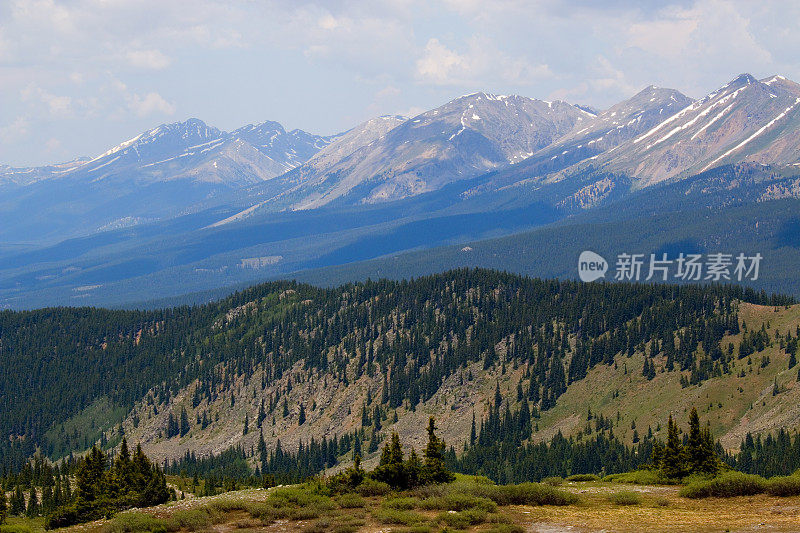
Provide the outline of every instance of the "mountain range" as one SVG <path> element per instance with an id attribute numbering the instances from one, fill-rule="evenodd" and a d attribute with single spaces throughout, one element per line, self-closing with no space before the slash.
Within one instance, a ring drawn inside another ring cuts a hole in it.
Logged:
<path id="1" fill-rule="evenodd" d="M 759 80 L 745 73 L 697 101 L 671 89 L 650 86 L 625 101 L 600 112 L 564 102 L 482 93 L 469 94 L 413 117 L 380 116 L 339 134 L 322 137 L 268 122 L 224 132 L 197 119 L 156 127 L 112 148 L 98 157 L 38 168 L 0 168 L 0 305 L 11 307 L 84 303 L 117 305 L 285 276 L 302 277 L 305 270 L 333 267 L 342 272 L 366 272 L 356 262 L 411 250 L 424 250 L 532 230 L 550 232 L 577 222 L 591 225 L 612 213 L 622 222 L 641 205 L 651 206 L 654 214 L 679 213 L 685 204 L 723 218 L 735 207 L 761 205 L 747 216 L 758 217 L 769 211 L 765 203 L 800 198 L 800 85 L 778 75 Z M 690 219 L 679 217 L 667 240 L 698 240 L 697 229 L 686 226 Z M 781 262 L 794 255 L 776 240 Z M 531 263 L 520 269 L 533 274 L 547 273 Z M 792 225 L 790 210 L 775 231 Z M 560 264 L 558 275 L 574 276 L 576 272 Z M 712 177 L 716 196 L 701 184 Z M 800 288 L 790 284 L 777 289 L 796 293 Z M 675 183 L 695 183 L 679 191 Z M 742 179 L 756 171 L 758 179 Z M 724 248 L 737 242 L 718 242 Z"/>

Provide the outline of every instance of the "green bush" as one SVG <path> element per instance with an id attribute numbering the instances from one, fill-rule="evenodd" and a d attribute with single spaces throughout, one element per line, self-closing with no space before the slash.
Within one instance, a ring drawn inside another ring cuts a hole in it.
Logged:
<path id="1" fill-rule="evenodd" d="M 499 505 L 570 505 L 578 502 L 578 497 L 574 494 L 545 485 L 533 483 L 523 483 L 518 485 L 491 486 L 485 485 L 476 485 L 470 488 L 470 492 L 474 495 L 490 499 Z"/>
<path id="2" fill-rule="evenodd" d="M 600 481 L 600 477 L 596 475 L 592 474 L 576 474 L 574 475 L 568 476 L 565 480 L 569 482 L 583 482 Z"/>
<path id="3" fill-rule="evenodd" d="M 339 497 L 337 501 L 340 507 L 347 509 L 362 508 L 366 506 L 366 502 L 360 495 L 352 493 L 345 493 Z"/>
<path id="4" fill-rule="evenodd" d="M 381 504 L 382 507 L 386 508 L 404 510 L 409 510 L 417 508 L 420 504 L 420 499 L 413 497 L 398 497 L 384 500 Z"/>
<path id="5" fill-rule="evenodd" d="M 519 526 L 511 524 L 498 524 L 493 526 L 488 529 L 484 530 L 484 533 L 525 533 L 525 529 Z"/>
<path id="6" fill-rule="evenodd" d="M 218 522 L 223 518 L 221 513 L 210 507 L 201 507 L 203 508 L 176 511 L 167 521 L 167 529 L 171 531 L 177 531 L 183 529 L 190 531 L 195 531 L 203 529 L 210 525 Z"/>
<path id="7" fill-rule="evenodd" d="M 445 524 L 449 527 L 460 529 L 465 529 L 471 526 L 480 524 L 485 521 L 487 514 L 485 510 L 479 509 L 469 509 L 459 512 L 447 512 L 441 513 L 437 516 L 436 521 L 441 524 Z"/>
<path id="8" fill-rule="evenodd" d="M 758 494 L 765 492 L 767 483 L 761 476 L 752 475 L 734 471 L 729 471 L 709 480 L 702 480 L 696 481 L 682 488 L 680 492 L 680 496 L 691 498 L 720 497 L 727 497 L 742 496 Z"/>
<path id="9" fill-rule="evenodd" d="M 640 494 L 636 492 L 632 491 L 620 491 L 609 495 L 609 499 L 613 504 L 618 505 L 638 505 L 642 503 L 642 498 Z"/>
<path id="10" fill-rule="evenodd" d="M 497 504 L 490 499 L 463 493 L 451 493 L 440 496 L 432 496 L 420 502 L 419 507 L 423 509 L 430 510 L 462 511 L 468 509 L 480 509 L 486 512 L 494 512 L 497 508 Z"/>
<path id="11" fill-rule="evenodd" d="M 32 533 L 32 529 L 29 526 L 21 524 L 4 524 L 0 526 L 0 533 Z"/>
<path id="12" fill-rule="evenodd" d="M 770 494 L 770 495 L 783 497 L 800 495 L 800 476 L 794 475 L 788 476 L 773 477 L 766 481 L 766 492 Z"/>
<path id="13" fill-rule="evenodd" d="M 563 484 L 564 479 L 560 477 L 555 476 L 551 476 L 543 479 L 541 483 L 552 486 L 559 486 Z"/>
<path id="14" fill-rule="evenodd" d="M 168 531 L 168 525 L 166 521 L 145 513 L 137 512 L 119 514 L 101 529 L 103 533 L 127 533 L 148 532 L 158 530 Z"/>
<path id="15" fill-rule="evenodd" d="M 425 524 L 426 525 L 418 525 L 410 527 L 392 529 L 392 533 L 433 533 L 434 529 L 429 525 Z"/>
<path id="16" fill-rule="evenodd" d="M 651 485 L 670 484 L 670 481 L 663 477 L 659 471 L 644 469 L 623 473 L 610 475 L 603 478 L 603 482 L 624 483 L 643 485 Z"/>
<path id="17" fill-rule="evenodd" d="M 388 484 L 374 480 L 369 478 L 365 478 L 360 485 L 356 486 L 356 492 L 361 495 L 366 497 L 375 496 L 381 496 L 390 492 L 391 488 Z"/>
<path id="18" fill-rule="evenodd" d="M 372 511 L 372 516 L 379 522 L 385 524 L 391 524 L 411 526 L 421 524 L 426 521 L 425 517 L 413 511 L 407 510 L 402 510 L 382 507 Z"/>

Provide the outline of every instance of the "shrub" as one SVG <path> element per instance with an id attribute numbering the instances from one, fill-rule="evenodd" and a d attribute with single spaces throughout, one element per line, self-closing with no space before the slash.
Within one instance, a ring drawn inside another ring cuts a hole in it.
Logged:
<path id="1" fill-rule="evenodd" d="M 168 520 L 167 529 L 173 531 L 184 529 L 191 531 L 195 531 L 206 528 L 208 526 L 221 520 L 222 516 L 219 512 L 210 507 L 202 507 L 204 508 L 176 511 Z"/>
<path id="2" fill-rule="evenodd" d="M 800 495 L 800 476 L 793 475 L 791 476 L 773 477 L 766 481 L 766 492 L 774 496 L 779 496 L 783 497 Z"/>
<path id="3" fill-rule="evenodd" d="M 345 493 L 338 498 L 338 503 L 340 507 L 347 509 L 361 508 L 365 507 L 366 503 L 364 499 L 360 495 L 352 493 Z"/>
<path id="4" fill-rule="evenodd" d="M 497 504 L 490 499 L 463 493 L 451 493 L 440 496 L 432 496 L 420 502 L 419 507 L 423 509 L 432 510 L 460 511 L 468 509 L 480 509 L 486 512 L 494 512 L 497 508 Z"/>
<path id="5" fill-rule="evenodd" d="M 365 478 L 360 485 L 356 488 L 356 492 L 361 495 L 366 497 L 375 496 L 381 496 L 391 492 L 391 488 L 387 483 L 376 481 L 370 478 Z"/>
<path id="6" fill-rule="evenodd" d="M 551 476 L 553 477 L 548 477 L 543 479 L 541 483 L 552 486 L 559 486 L 563 484 L 563 478 L 556 476 Z"/>
<path id="7" fill-rule="evenodd" d="M 480 524 L 485 521 L 487 514 L 485 510 L 479 509 L 468 509 L 460 512 L 448 512 L 439 514 L 436 519 L 437 522 L 445 524 L 450 527 L 458 529 L 465 529 L 471 526 Z"/>
<path id="8" fill-rule="evenodd" d="M 484 533 L 523 533 L 526 531 L 521 527 L 516 525 L 510 524 L 499 524 L 491 527 L 491 528 L 484 530 Z"/>
<path id="9" fill-rule="evenodd" d="M 424 517 L 418 513 L 408 510 L 401 510 L 382 507 L 372 511 L 373 517 L 379 522 L 385 524 L 393 524 L 410 526 L 420 524 L 426 521 Z"/>
<path id="10" fill-rule="evenodd" d="M 360 526 L 353 524 L 338 524 L 333 527 L 332 532 L 335 533 L 355 533 L 360 530 Z"/>
<path id="11" fill-rule="evenodd" d="M 670 484 L 671 482 L 662 476 L 660 472 L 653 470 L 643 469 L 630 472 L 612 475 L 604 477 L 602 481 L 617 483 L 625 483 L 643 485 L 649 485 Z"/>
<path id="12" fill-rule="evenodd" d="M 691 498 L 720 497 L 729 497 L 751 495 L 762 493 L 766 491 L 766 481 L 762 477 L 754 475 L 746 474 L 734 471 L 730 471 L 709 480 L 702 480 L 691 483 L 679 491 L 681 496 Z"/>
<path id="13" fill-rule="evenodd" d="M 29 526 L 21 524 L 4 524 L 0 526 L 0 533 L 32 533 L 32 529 Z"/>
<path id="14" fill-rule="evenodd" d="M 600 477 L 596 475 L 592 474 L 577 474 L 567 477 L 565 480 L 569 482 L 581 482 L 600 481 Z"/>
<path id="15" fill-rule="evenodd" d="M 618 505 L 638 505 L 642 503 L 642 498 L 640 494 L 636 492 L 632 491 L 620 491 L 609 495 L 609 499 L 613 504 Z"/>
<path id="16" fill-rule="evenodd" d="M 517 485 L 492 486 L 482 485 L 476 485 L 469 490 L 472 494 L 490 499 L 499 505 L 570 505 L 578 502 L 578 497 L 574 494 L 545 485 L 533 483 L 524 483 Z"/>
<path id="17" fill-rule="evenodd" d="M 103 533 L 127 533 L 148 532 L 158 530 L 167 531 L 167 525 L 166 521 L 145 513 L 135 512 L 130 513 L 123 513 L 118 515 L 110 522 L 103 527 Z"/>
<path id="18" fill-rule="evenodd" d="M 306 520 L 318 518 L 322 515 L 319 509 L 313 506 L 308 507 L 304 506 L 302 507 L 298 507 L 292 508 L 289 512 L 289 517 L 293 520 Z"/>
<path id="19" fill-rule="evenodd" d="M 394 509 L 405 510 L 409 510 L 414 509 L 419 506 L 420 502 L 419 498 L 411 497 L 396 497 L 384 500 L 381 504 L 382 507 Z"/>
<path id="20" fill-rule="evenodd" d="M 392 530 L 393 533 L 433 533 L 434 529 L 428 525 L 416 525 L 416 526 L 401 528 Z"/>

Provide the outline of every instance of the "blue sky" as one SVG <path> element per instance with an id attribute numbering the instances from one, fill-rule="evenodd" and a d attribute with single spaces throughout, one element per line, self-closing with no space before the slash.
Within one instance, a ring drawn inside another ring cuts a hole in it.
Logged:
<path id="1" fill-rule="evenodd" d="M 94 155 L 157 124 L 197 117 L 225 130 L 266 120 L 277 120 L 285 126 L 322 134 L 336 133 L 377 115 L 393 113 L 413 114 L 477 90 L 567 101 L 602 108 L 628 97 L 649 84 L 676 88 L 693 97 L 701 96 L 746 71 L 758 77 L 779 73 L 800 81 L 800 4 L 792 2 L 703 0 L 670 2 L 514 0 L 265 1 L 143 0 L 1 0 L 0 5 L 0 164 L 35 165 Z"/>

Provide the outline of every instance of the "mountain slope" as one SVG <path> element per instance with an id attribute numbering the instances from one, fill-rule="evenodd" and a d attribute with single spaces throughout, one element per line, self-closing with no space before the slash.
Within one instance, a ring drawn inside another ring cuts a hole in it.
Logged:
<path id="1" fill-rule="evenodd" d="M 517 232 L 511 236 L 472 241 L 464 240 L 457 244 L 407 252 L 370 260 L 291 273 L 292 278 L 324 286 L 358 280 L 382 278 L 401 279 L 464 267 L 496 268 L 538 277 L 566 279 L 577 278 L 577 259 L 585 249 L 597 252 L 615 264 L 614 258 L 621 253 L 659 254 L 666 251 L 674 258 L 679 253 L 762 253 L 765 258 L 760 277 L 752 286 L 765 290 L 800 295 L 800 284 L 795 272 L 800 260 L 800 242 L 796 235 L 800 228 L 800 170 L 793 166 L 781 168 L 752 164 L 723 166 L 678 182 L 646 188 L 629 196 L 535 229 Z M 403 230 L 392 230 L 373 236 L 372 243 L 397 241 Z"/>
<path id="2" fill-rule="evenodd" d="M 333 138 L 311 135 L 298 130 L 286 132 L 281 125 L 273 122 L 247 126 L 231 133 L 223 132 L 194 118 L 183 122 L 162 125 L 122 143 L 93 159 L 70 164 L 65 168 L 49 167 L 24 174 L 20 171 L 5 171 L 2 177 L 21 185 L 3 189 L 0 207 L 4 223 L 0 229 L 0 239 L 6 242 L 50 242 L 78 235 L 84 235 L 115 228 L 134 226 L 198 211 L 221 204 L 242 188 L 273 178 L 301 164 L 330 142 Z M 23 181 L 22 175 L 37 176 Z"/>
<path id="3" fill-rule="evenodd" d="M 800 161 L 800 97 L 797 85 L 776 76 L 760 82 L 748 74 L 744 74 L 665 120 L 612 153 L 605 153 L 590 164 L 601 171 L 622 173 L 635 178 L 637 187 L 644 187 L 678 176 L 701 172 L 726 163 L 752 161 L 767 164 L 793 164 Z"/>
<path id="4" fill-rule="evenodd" d="M 629 99 L 619 103 L 579 123 L 568 133 L 551 145 L 544 148 L 514 166 L 498 172 L 492 177 L 473 189 L 464 193 L 465 196 L 484 195 L 511 188 L 516 189 L 536 188 L 543 195 L 553 181 L 552 176 L 565 169 L 583 163 L 588 164 L 604 155 L 610 157 L 617 149 L 651 129 L 691 104 L 693 100 L 675 90 L 651 86 L 644 89 Z M 572 172 L 573 184 L 558 185 L 556 194 L 562 196 L 552 198 L 553 203 L 561 203 L 565 206 L 573 202 L 585 208 L 616 194 L 627 194 L 629 185 L 624 180 L 620 183 L 608 173 L 596 172 Z M 587 190 L 594 196 L 587 201 Z M 622 184 L 621 191 L 613 190 Z M 593 174 L 599 175 L 593 179 Z"/>
<path id="5" fill-rule="evenodd" d="M 334 204 L 370 204 L 406 198 L 439 189 L 447 184 L 515 163 L 553 142 L 572 129 L 574 125 L 590 118 L 591 114 L 564 102 L 545 102 L 517 96 L 497 96 L 484 93 L 477 93 L 459 98 L 404 122 L 377 139 L 333 164 L 318 168 L 312 163 L 293 172 L 278 181 L 264 185 L 261 195 L 263 204 L 268 208 L 311 209 Z"/>
<path id="6" fill-rule="evenodd" d="M 776 333 L 794 332 L 800 321 L 799 307 L 756 307 L 791 303 L 732 287 L 683 287 L 541 281 L 485 270 L 460 270 L 406 282 L 378 281 L 326 290 L 284 281 L 255 287 L 208 306 L 146 312 L 93 309 L 57 309 L 0 315 L 3 337 L 0 364 L 17 371 L 0 374 L 0 402 L 5 416 L 0 420 L 0 461 L 4 464 L 39 447 L 52 458 L 83 450 L 97 440 L 115 446 L 124 434 L 158 459 L 182 457 L 189 450 L 201 456 L 239 444 L 245 450 L 254 449 L 262 436 L 270 448 L 294 449 L 310 440 L 360 434 L 368 463 L 377 460 L 379 444 L 396 428 L 418 450 L 424 442 L 424 419 L 435 414 L 442 436 L 459 451 L 468 437 L 472 413 L 480 422 L 495 394 L 508 409 L 531 408 L 536 422 L 530 440 L 548 439 L 559 430 L 570 436 L 583 429 L 587 408 L 614 420 L 615 434 L 630 443 L 632 422 L 642 429 L 663 420 L 671 408 L 706 401 L 707 391 L 721 404 L 708 415 L 718 434 L 750 427 L 763 431 L 800 425 L 800 412 L 793 407 L 800 390 Z M 764 322 L 767 339 L 750 360 L 735 356 L 744 336 L 743 321 L 756 333 Z M 623 416 L 613 418 L 615 407 L 670 393 L 673 401 L 626 409 Z M 651 381 L 640 372 L 646 356 L 663 372 Z M 785 394 L 765 396 L 761 389 L 778 379 Z M 170 420 L 184 418 L 188 426 L 180 435 L 171 432 Z M 754 423 L 748 418 L 769 410 L 782 412 Z M 754 406 L 764 396 L 764 409 Z M 679 340 L 669 349 L 667 339 Z"/>

